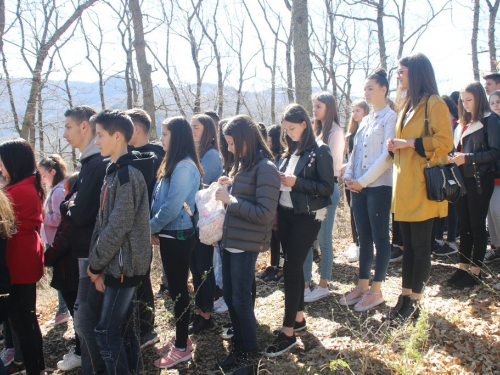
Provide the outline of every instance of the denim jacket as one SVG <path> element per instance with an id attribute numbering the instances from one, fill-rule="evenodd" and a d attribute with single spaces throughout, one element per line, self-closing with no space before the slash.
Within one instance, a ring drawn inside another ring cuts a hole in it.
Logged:
<path id="1" fill-rule="evenodd" d="M 150 224 L 151 228 L 151 234 L 156 234 L 163 230 L 180 230 L 192 228 L 192 222 L 190 217 L 182 206 L 185 201 L 191 208 L 191 212 L 195 212 L 195 194 L 199 190 L 200 182 L 200 174 L 195 165 L 185 159 L 179 162 L 169 178 L 163 178 L 155 184 L 153 195 Z"/>
<path id="2" fill-rule="evenodd" d="M 387 139 L 395 137 L 395 126 L 397 118 L 396 113 L 387 106 L 381 110 L 371 113 L 363 118 L 358 130 L 354 139 L 354 147 L 345 171 L 344 178 L 357 179 L 363 187 L 392 186 L 392 159 L 387 151 L 386 144 Z"/>
<path id="3" fill-rule="evenodd" d="M 222 159 L 219 153 L 216 149 L 209 149 L 205 154 L 201 160 L 201 164 L 203 168 L 204 172 L 203 181 L 204 184 L 209 185 L 213 182 L 216 182 L 221 175 L 223 170 Z"/>

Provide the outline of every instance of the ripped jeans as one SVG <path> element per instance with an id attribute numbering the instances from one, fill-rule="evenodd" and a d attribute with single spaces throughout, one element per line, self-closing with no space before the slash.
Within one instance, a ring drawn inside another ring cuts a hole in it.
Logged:
<path id="1" fill-rule="evenodd" d="M 139 374 L 140 368 L 139 322 L 137 305 L 134 301 L 136 300 L 136 287 L 125 288 L 121 288 L 106 286 L 100 318 L 95 330 L 96 339 L 107 370 L 107 374 Z"/>

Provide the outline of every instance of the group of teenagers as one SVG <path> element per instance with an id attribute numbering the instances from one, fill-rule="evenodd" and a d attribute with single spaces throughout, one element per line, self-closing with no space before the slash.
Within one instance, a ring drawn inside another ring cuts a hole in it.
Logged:
<path id="1" fill-rule="evenodd" d="M 216 283 L 213 269 L 221 269 L 220 289 L 231 319 L 220 336 L 231 340 L 230 351 L 215 364 L 224 372 L 253 373 L 253 359 L 259 357 L 254 309 L 256 294 L 255 270 L 258 254 L 271 250 L 271 266 L 266 269 L 267 275 L 279 269 L 284 279 L 284 319 L 264 353 L 268 357 L 276 357 L 296 346 L 295 333 L 306 328 L 304 305 L 328 296 L 333 264 L 332 235 L 336 208 L 340 199 L 338 183 L 342 176 L 349 198 L 359 268 L 358 283 L 338 301 L 360 313 L 384 303 L 382 287 L 391 258 L 390 213 L 402 237 L 402 293 L 383 318 L 395 326 L 418 318 L 423 290 L 430 274 L 435 223 L 448 217 L 448 243 L 450 239 L 449 203 L 428 200 L 423 168 L 456 162 L 467 191 L 453 206 L 458 217 L 460 238 L 460 264 L 447 283 L 461 289 L 479 284 L 487 245 L 486 215 L 497 233 L 490 252 L 500 247 L 499 207 L 489 206 L 500 192 L 500 180 L 495 180 L 500 152 L 500 93 L 475 81 L 462 89 L 455 107 L 439 96 L 433 66 L 424 54 L 416 54 L 400 59 L 397 72 L 398 86 L 393 110 L 388 99 L 389 85 L 386 72 L 379 68 L 365 80 L 364 101 L 354 101 L 352 118 L 346 135 L 341 127 L 335 97 L 326 91 L 312 97 L 314 121 L 302 105 L 290 103 L 281 114 L 281 124 L 265 128 L 243 114 L 221 120 L 212 112 L 194 115 L 189 123 L 184 117 L 171 117 L 162 121 L 160 144 L 149 141 L 150 118 L 144 110 L 104 110 L 98 113 L 84 105 L 66 110 L 64 138 L 79 152 L 79 172 L 67 175 L 63 158 L 55 154 L 37 161 L 29 143 L 19 138 L 0 143 L 0 171 L 5 180 L 0 191 L 0 321 L 4 322 L 5 346 L 0 357 L 11 360 L 0 371 L 10 374 L 25 370 L 28 375 L 45 374 L 42 336 L 36 314 L 36 284 L 49 266 L 54 270 L 51 285 L 59 291 L 60 313 L 73 316 L 77 346 L 57 364 L 64 371 L 80 366 L 84 374 L 138 374 L 141 370 L 140 348 L 159 340 L 154 330 L 154 299 L 150 277 L 153 244 L 159 246 L 166 287 L 172 301 L 176 333 L 154 349 L 159 356 L 154 365 L 168 369 L 192 358 L 193 343 L 189 336 L 212 327 Z M 194 220 L 196 192 L 215 181 L 219 184 L 215 197 L 226 209 L 221 240 L 212 246 L 200 242 Z M 311 291 L 312 247 L 317 239 L 321 252 L 320 283 Z M 484 77 L 486 82 L 500 89 L 500 73 Z M 187 281 L 191 272 L 195 295 L 192 309 Z M 347 148 L 348 164 L 343 164 Z M 65 320 L 56 315 L 55 323 Z"/>

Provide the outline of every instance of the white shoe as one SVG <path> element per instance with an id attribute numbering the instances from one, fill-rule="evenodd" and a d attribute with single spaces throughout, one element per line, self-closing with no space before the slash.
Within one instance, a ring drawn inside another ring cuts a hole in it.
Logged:
<path id="1" fill-rule="evenodd" d="M 71 317 L 69 310 L 64 313 L 57 313 L 54 318 L 49 321 L 45 323 L 45 326 L 59 325 L 60 324 L 67 322 Z"/>
<path id="2" fill-rule="evenodd" d="M 307 299 L 305 296 L 304 298 L 304 302 L 312 302 L 317 301 L 328 296 L 330 292 L 329 291 L 328 287 L 324 288 L 319 286 L 317 286 L 311 293 L 307 295 Z"/>
<path id="3" fill-rule="evenodd" d="M 448 246 L 457 252 L 458 252 L 458 247 L 456 243 L 454 242 L 444 242 L 448 244 Z"/>
<path id="4" fill-rule="evenodd" d="M 57 362 L 57 368 L 63 371 L 68 371 L 78 367 L 81 367 L 81 357 L 73 353 L 68 353 L 70 354 L 65 355 L 62 361 Z"/>
<path id="5" fill-rule="evenodd" d="M 216 301 L 214 303 L 214 312 L 218 314 L 220 314 L 224 313 L 228 311 L 228 309 L 227 305 L 224 300 L 223 297 L 221 297 Z"/>
<path id="6" fill-rule="evenodd" d="M 355 262 L 357 262 L 359 259 L 359 248 L 355 243 L 351 244 L 345 254 L 347 258 L 350 263 Z"/>
<path id="7" fill-rule="evenodd" d="M 304 301 L 305 299 L 308 295 L 312 293 L 311 289 L 309 288 L 311 287 L 308 287 L 304 289 Z"/>

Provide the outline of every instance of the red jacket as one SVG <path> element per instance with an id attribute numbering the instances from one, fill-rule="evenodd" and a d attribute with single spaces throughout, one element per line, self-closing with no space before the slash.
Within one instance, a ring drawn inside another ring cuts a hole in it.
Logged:
<path id="1" fill-rule="evenodd" d="M 6 258 L 11 278 L 11 284 L 22 284 L 35 283 L 39 281 L 43 275 L 44 271 L 44 256 L 43 245 L 39 234 L 42 222 L 42 202 L 35 186 L 35 176 L 30 176 L 19 182 L 4 189 L 12 203 L 16 219 L 16 232 L 7 242 Z"/>

